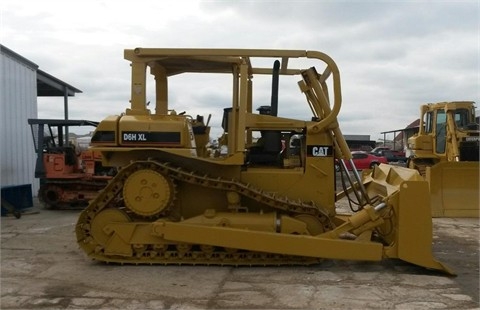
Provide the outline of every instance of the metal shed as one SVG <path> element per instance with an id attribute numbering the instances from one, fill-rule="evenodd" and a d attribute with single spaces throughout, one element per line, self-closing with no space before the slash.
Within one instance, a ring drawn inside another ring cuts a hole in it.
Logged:
<path id="1" fill-rule="evenodd" d="M 68 97 L 82 92 L 80 90 L 39 69 L 38 65 L 0 44 L 0 146 L 0 185 L 4 187 L 28 184 L 32 184 L 32 191 L 35 197 L 39 187 L 39 183 L 34 176 L 36 154 L 35 154 L 30 127 L 26 119 L 38 117 L 37 96 L 46 96 L 63 97 L 65 119 L 68 119 Z"/>

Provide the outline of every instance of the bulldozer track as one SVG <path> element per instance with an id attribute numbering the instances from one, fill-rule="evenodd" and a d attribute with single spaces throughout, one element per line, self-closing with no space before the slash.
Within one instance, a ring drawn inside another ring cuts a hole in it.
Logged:
<path id="1" fill-rule="evenodd" d="M 238 181 L 198 174 L 169 164 L 153 160 L 134 162 L 120 170 L 117 174 L 80 215 L 76 228 L 77 238 L 80 245 L 90 257 L 96 260 L 112 263 L 129 264 L 163 264 L 218 265 L 246 265 L 250 266 L 259 265 L 281 265 L 312 264 L 320 262 L 318 258 L 292 256 L 219 247 L 196 244 L 173 243 L 169 242 L 163 245 L 153 244 L 143 244 L 133 245 L 133 255 L 129 257 L 125 256 L 104 255 L 102 245 L 96 242 L 91 230 L 92 220 L 103 210 L 109 208 L 120 210 L 127 215 L 130 221 L 154 222 L 159 217 L 168 218 L 168 208 L 156 217 L 142 217 L 123 207 L 121 194 L 125 182 L 131 174 L 142 169 L 146 169 L 158 172 L 178 182 L 184 182 L 212 189 L 235 192 L 245 197 L 251 198 L 272 209 L 290 214 L 308 214 L 318 218 L 326 230 L 334 229 L 334 225 L 331 221 L 328 213 L 314 204 L 301 201 L 296 201 L 261 190 L 252 185 L 243 183 Z"/>
<path id="2" fill-rule="evenodd" d="M 99 191 L 107 185 L 109 180 L 108 179 L 91 182 L 78 179 L 72 180 L 55 180 L 49 179 L 41 185 L 38 194 L 39 199 L 46 209 L 65 210 L 83 210 L 88 204 L 88 199 L 83 199 L 81 198 L 73 200 L 68 200 L 50 201 L 46 196 L 48 191 L 52 188 L 58 189 L 59 191 L 64 192 Z"/>
<path id="3" fill-rule="evenodd" d="M 417 170 L 422 177 L 426 177 L 426 173 L 427 167 L 430 167 L 434 165 L 434 163 L 431 159 L 417 158 L 412 158 L 413 164 L 412 168 Z"/>

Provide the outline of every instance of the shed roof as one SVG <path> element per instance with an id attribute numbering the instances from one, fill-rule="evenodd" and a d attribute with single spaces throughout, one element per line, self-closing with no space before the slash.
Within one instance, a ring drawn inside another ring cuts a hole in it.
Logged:
<path id="1" fill-rule="evenodd" d="M 0 49 L 1 53 L 6 55 L 22 63 L 36 71 L 37 89 L 37 95 L 42 97 L 49 96 L 53 97 L 58 96 L 64 96 L 66 91 L 67 96 L 75 96 L 75 93 L 82 93 L 82 91 L 63 81 L 53 76 L 42 70 L 40 70 L 38 65 L 8 48 L 1 44 L 0 45 Z"/>
<path id="2" fill-rule="evenodd" d="M 82 93 L 82 91 L 53 76 L 42 70 L 38 69 L 37 72 L 37 96 L 41 97 L 64 96 L 65 92 L 70 96 L 75 96 L 75 93 Z"/>

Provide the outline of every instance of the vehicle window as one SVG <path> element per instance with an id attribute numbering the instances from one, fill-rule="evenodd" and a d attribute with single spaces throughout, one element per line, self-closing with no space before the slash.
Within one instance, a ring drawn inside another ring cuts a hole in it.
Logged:
<path id="1" fill-rule="evenodd" d="M 433 116 L 432 118 L 433 113 L 431 112 L 429 112 L 425 114 L 424 125 L 425 123 L 425 132 L 428 133 L 432 133 Z"/>
<path id="2" fill-rule="evenodd" d="M 355 154 L 352 155 L 353 159 L 360 159 L 367 158 L 368 156 L 367 154 L 359 153 Z"/>
<path id="3" fill-rule="evenodd" d="M 465 127 L 466 127 L 469 122 L 469 111 L 466 109 L 459 109 L 455 111 L 454 119 L 456 126 L 460 128 Z"/>
<path id="4" fill-rule="evenodd" d="M 445 151 L 446 139 L 446 116 L 445 111 L 441 110 L 437 110 L 436 125 L 436 134 L 435 132 L 436 140 L 435 138 L 436 144 L 436 152 L 439 153 L 444 153 Z"/>

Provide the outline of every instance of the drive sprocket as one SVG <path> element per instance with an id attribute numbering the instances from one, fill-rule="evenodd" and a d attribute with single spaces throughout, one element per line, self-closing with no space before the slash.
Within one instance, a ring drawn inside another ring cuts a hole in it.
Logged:
<path id="1" fill-rule="evenodd" d="M 123 189 L 123 197 L 127 208 L 136 214 L 145 217 L 150 217 L 155 216 L 166 210 L 172 203 L 174 196 L 174 188 L 173 181 L 168 177 L 157 171 L 149 169 L 142 169 L 134 172 L 126 179 Z"/>

